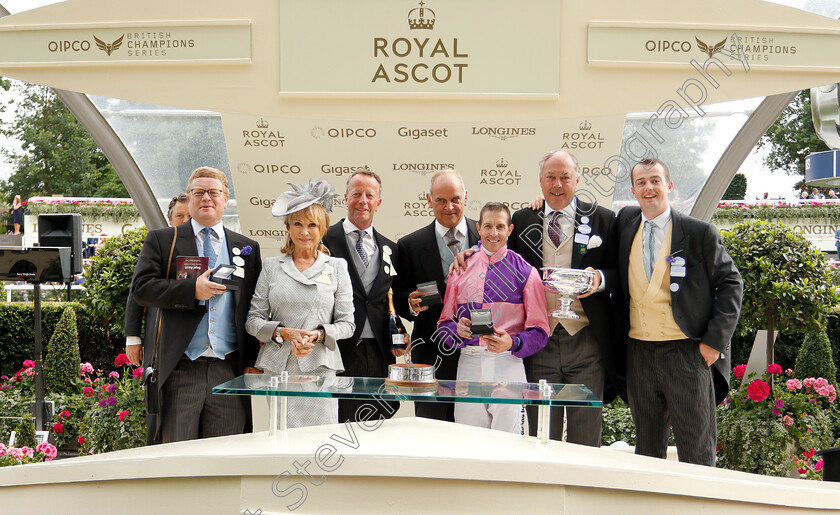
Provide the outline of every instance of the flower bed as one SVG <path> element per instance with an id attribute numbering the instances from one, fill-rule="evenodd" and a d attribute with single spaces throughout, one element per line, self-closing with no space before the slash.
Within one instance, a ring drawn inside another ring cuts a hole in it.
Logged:
<path id="1" fill-rule="evenodd" d="M 119 223 L 137 220 L 141 216 L 132 199 L 121 200 L 64 198 L 34 197 L 24 203 L 27 214 L 33 215 L 59 213 L 80 213 L 84 219 L 104 220 Z"/>

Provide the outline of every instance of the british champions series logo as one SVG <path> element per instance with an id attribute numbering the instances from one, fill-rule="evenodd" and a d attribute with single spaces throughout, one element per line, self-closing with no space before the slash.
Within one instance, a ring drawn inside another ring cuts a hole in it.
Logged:
<path id="1" fill-rule="evenodd" d="M 94 35 L 93 37 L 97 46 L 100 50 L 105 51 L 108 56 L 110 56 L 112 52 L 118 50 L 122 44 L 125 35 L 124 34 L 110 44 L 104 42 Z"/>
<path id="2" fill-rule="evenodd" d="M 285 137 L 276 131 L 269 130 L 269 122 L 262 118 L 256 122 L 256 130 L 242 130 L 244 140 L 243 147 L 276 147 L 283 148 L 285 143 Z"/>
<path id="3" fill-rule="evenodd" d="M 441 84 L 452 82 L 463 83 L 465 70 L 468 66 L 467 59 L 469 54 L 460 50 L 458 37 L 437 39 L 413 37 L 400 37 L 393 39 L 385 37 L 373 37 L 373 58 L 379 63 L 370 82 L 375 83 L 426 83 L 430 81 Z M 435 11 L 425 7 L 425 3 L 421 1 L 420 6 L 410 10 L 407 17 L 410 30 L 433 30 L 436 18 Z M 397 58 L 406 60 L 394 62 Z"/>

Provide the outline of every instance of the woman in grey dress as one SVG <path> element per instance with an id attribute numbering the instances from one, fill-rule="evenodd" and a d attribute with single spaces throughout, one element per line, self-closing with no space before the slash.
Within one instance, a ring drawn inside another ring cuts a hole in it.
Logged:
<path id="1" fill-rule="evenodd" d="M 275 375 L 286 370 L 291 375 L 310 375 L 332 378 L 344 368 L 335 341 L 352 336 L 355 328 L 353 316 L 352 289 L 346 261 L 332 257 L 320 241 L 329 226 L 329 215 L 335 195 L 331 186 L 322 180 L 295 187 L 294 191 L 284 193 L 276 200 L 272 213 L 276 216 L 285 216 L 288 238 L 280 256 L 266 258 L 256 287 L 245 329 L 263 343 L 254 367 Z M 293 427 L 338 423 L 337 399 L 289 397 L 287 425 Z"/>

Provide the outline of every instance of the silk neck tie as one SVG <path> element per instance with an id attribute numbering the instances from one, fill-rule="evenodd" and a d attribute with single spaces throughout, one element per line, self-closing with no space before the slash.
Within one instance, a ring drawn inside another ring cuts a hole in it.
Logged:
<path id="1" fill-rule="evenodd" d="M 553 211 L 551 214 L 547 230 L 550 238 L 555 247 L 559 247 L 567 238 L 563 226 L 562 222 L 565 216 L 565 213 L 561 211 Z"/>
<path id="2" fill-rule="evenodd" d="M 654 263 L 656 258 L 654 250 L 655 246 L 653 231 L 654 223 L 650 221 L 645 221 L 644 228 L 645 226 L 645 237 L 647 242 L 646 249 L 646 261 L 645 259 L 647 277 L 650 282 L 654 267 Z"/>
<path id="3" fill-rule="evenodd" d="M 204 233 L 204 237 L 203 250 L 204 256 L 208 258 L 208 267 L 211 269 L 215 268 L 216 261 L 217 259 L 217 255 L 211 244 L 211 237 L 214 233 L 213 228 L 205 228 L 201 231 Z"/>
<path id="4" fill-rule="evenodd" d="M 356 243 L 355 248 L 359 255 L 366 269 L 369 265 L 369 258 L 363 246 L 363 239 L 366 233 L 364 230 L 356 230 L 358 237 Z"/>
<path id="5" fill-rule="evenodd" d="M 445 233 L 444 237 L 444 241 L 454 256 L 456 256 L 460 252 L 461 248 L 461 243 L 460 234 L 456 228 L 451 228 Z"/>

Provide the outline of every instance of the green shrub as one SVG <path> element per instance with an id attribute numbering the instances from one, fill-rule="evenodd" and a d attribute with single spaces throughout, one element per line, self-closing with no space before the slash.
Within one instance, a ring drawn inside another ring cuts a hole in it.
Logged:
<path id="1" fill-rule="evenodd" d="M 35 431 L 35 421 L 31 414 L 28 412 L 23 415 L 16 428 L 15 446 L 19 448 L 25 446 L 35 449 L 37 443 Z"/>
<path id="2" fill-rule="evenodd" d="M 629 406 L 620 398 L 617 398 L 608 404 L 603 406 L 602 413 L 602 445 L 607 446 L 618 441 L 623 441 L 635 446 L 636 437 L 635 428 Z"/>
<path id="3" fill-rule="evenodd" d="M 87 296 L 80 301 L 86 307 L 96 320 L 104 326 L 108 333 L 123 334 L 124 328 L 125 307 L 136 262 L 148 230 L 142 227 L 108 239 L 98 250 L 86 272 L 85 285 L 87 289 Z"/>
<path id="4" fill-rule="evenodd" d="M 825 330 L 815 333 L 806 336 L 797 358 L 794 370 L 794 376 L 804 378 L 812 377 L 816 378 L 823 377 L 827 379 L 832 384 L 836 383 L 836 367 L 833 361 L 832 348 Z"/>
<path id="5" fill-rule="evenodd" d="M 67 306 L 64 311 L 48 343 L 44 360 L 44 382 L 46 391 L 50 393 L 70 393 L 75 389 L 79 379 L 80 356 L 79 355 L 78 334 L 76 326 L 76 315 L 73 307 Z"/>
<path id="6" fill-rule="evenodd" d="M 102 387 L 105 382 L 100 382 L 82 421 L 80 432 L 84 439 L 80 447 L 80 454 L 89 454 L 100 453 L 143 446 L 146 442 L 146 417 L 143 392 L 140 374 L 136 378 L 128 367 L 123 367 L 121 374 L 106 384 L 107 393 Z"/>

